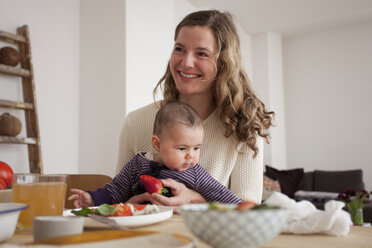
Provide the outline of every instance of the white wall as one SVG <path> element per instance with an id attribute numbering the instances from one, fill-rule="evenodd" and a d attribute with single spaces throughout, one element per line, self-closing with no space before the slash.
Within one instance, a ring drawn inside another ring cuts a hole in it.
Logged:
<path id="1" fill-rule="evenodd" d="M 175 0 L 169 0 L 155 1 L 149 0 L 126 0 L 125 18 L 126 22 L 125 27 L 126 33 L 125 46 L 126 54 L 125 58 L 126 62 L 126 73 L 125 77 L 126 85 L 126 113 L 130 112 L 153 102 L 153 89 L 165 72 L 168 61 L 173 47 L 174 19 L 174 10 Z"/>
<path id="2" fill-rule="evenodd" d="M 273 166 L 279 169 L 284 169 L 287 167 L 286 148 L 285 115 L 283 94 L 282 55 L 282 38 L 280 34 L 272 32 L 270 32 L 252 36 L 252 61 L 253 71 L 252 84 L 257 95 L 265 105 L 268 111 L 275 111 L 275 117 L 273 121 L 275 126 L 271 127 L 270 132 L 270 144 L 264 144 L 264 165 L 268 165 Z"/>
<path id="3" fill-rule="evenodd" d="M 101 1 L 103 0 L 81 0 L 81 17 L 80 21 L 81 29 L 81 51 L 80 106 L 79 147 L 79 173 L 94 173 L 105 174 L 113 176 L 118 154 L 118 143 L 120 131 L 125 115 L 126 100 L 125 77 L 127 71 L 125 61 L 126 54 L 125 49 L 126 37 L 125 20 L 125 1 L 119 0 Z"/>
<path id="4" fill-rule="evenodd" d="M 27 24 L 30 30 L 31 42 L 36 88 L 36 95 L 38 110 L 43 164 L 45 173 L 76 173 L 78 169 L 78 127 L 79 75 L 79 25 L 80 5 L 79 1 L 71 0 L 60 1 L 56 0 L 0 0 L 0 30 L 15 33 L 17 27 Z M 27 172 L 29 171 L 26 145 L 0 144 L 0 159 L 10 164 L 16 173 Z M 20 80 L 13 77 L 0 75 L 0 98 L 16 101 L 22 101 Z M 22 120 L 24 129 L 24 112 L 20 110 L 9 111 L 10 109 L 0 108 L 0 113 L 7 111 L 14 113 Z M 24 130 L 19 136 L 25 136 Z M 2 42 L 0 46 L 6 45 Z"/>
<path id="5" fill-rule="evenodd" d="M 304 167 L 306 171 L 315 169 L 328 170 L 344 170 L 362 168 L 364 173 L 364 179 L 367 189 L 372 190 L 372 158 L 371 154 L 372 148 L 372 109 L 370 99 L 372 88 L 372 23 L 368 23 L 336 29 L 330 31 L 285 39 L 284 46 L 284 65 L 286 120 L 287 126 L 288 168 Z"/>

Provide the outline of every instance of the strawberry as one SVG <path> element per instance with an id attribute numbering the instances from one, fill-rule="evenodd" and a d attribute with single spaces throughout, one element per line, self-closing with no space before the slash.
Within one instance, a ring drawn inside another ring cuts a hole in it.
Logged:
<path id="1" fill-rule="evenodd" d="M 236 210 L 241 211 L 249 210 L 255 207 L 256 206 L 258 205 L 254 202 L 248 201 L 244 201 L 246 202 L 243 202 L 237 206 Z"/>
<path id="2" fill-rule="evenodd" d="M 147 192 L 151 193 L 150 194 L 154 193 L 158 193 L 163 195 L 169 193 L 169 190 L 166 188 L 164 188 L 162 182 L 158 179 L 154 177 L 147 175 L 141 175 L 140 178 Z"/>

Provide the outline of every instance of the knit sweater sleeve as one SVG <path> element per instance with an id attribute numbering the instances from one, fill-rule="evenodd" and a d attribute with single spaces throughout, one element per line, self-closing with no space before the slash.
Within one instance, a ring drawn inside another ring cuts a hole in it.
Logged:
<path id="1" fill-rule="evenodd" d="M 156 113 L 158 109 L 155 104 L 151 104 L 139 109 L 134 111 L 128 114 L 124 122 L 121 132 L 119 140 L 119 145 L 118 160 L 116 170 L 116 174 L 118 174 L 126 163 L 134 156 L 139 153 L 144 152 L 154 152 L 154 149 L 152 148 L 151 141 L 153 125 Z"/>
<path id="2" fill-rule="evenodd" d="M 133 134 L 134 134 L 132 123 L 132 117 L 130 113 L 126 118 L 121 131 L 119 141 L 119 145 L 118 160 L 116 170 L 116 174 L 118 174 L 121 170 L 127 161 L 129 161 L 134 155 L 135 154 L 134 149 Z"/>
<path id="3" fill-rule="evenodd" d="M 246 144 L 241 144 L 241 152 L 238 156 L 231 174 L 230 181 L 230 190 L 236 194 L 239 198 L 245 201 L 249 200 L 257 203 L 261 203 L 263 187 L 263 144 L 264 140 L 258 136 L 256 144 L 259 150 L 259 152 L 255 158 L 253 158 L 253 150 L 249 148 Z"/>

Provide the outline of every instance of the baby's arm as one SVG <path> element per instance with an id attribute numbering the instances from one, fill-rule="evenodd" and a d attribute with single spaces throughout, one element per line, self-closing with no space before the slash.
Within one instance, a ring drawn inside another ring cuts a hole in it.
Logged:
<path id="1" fill-rule="evenodd" d="M 71 192 L 75 193 L 68 198 L 68 200 L 74 200 L 73 205 L 74 203 L 75 208 L 80 208 L 93 206 L 94 204 L 93 200 L 90 194 L 82 190 L 76 189 L 71 189 Z"/>

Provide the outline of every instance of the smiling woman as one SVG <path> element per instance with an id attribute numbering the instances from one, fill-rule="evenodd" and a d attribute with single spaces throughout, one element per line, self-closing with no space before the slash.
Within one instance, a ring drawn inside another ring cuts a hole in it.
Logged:
<path id="1" fill-rule="evenodd" d="M 134 154 L 145 151 L 153 151 L 150 145 L 146 144 L 152 133 L 152 123 L 159 107 L 171 102 L 181 102 L 186 103 L 194 108 L 202 119 L 205 132 L 203 142 L 203 148 L 200 154 L 200 165 L 220 183 L 231 190 L 239 199 L 260 203 L 262 195 L 263 155 L 262 151 L 264 140 L 268 141 L 273 112 L 266 110 L 265 106 L 256 96 L 252 89 L 247 75 L 242 66 L 239 38 L 232 17 L 229 13 L 215 10 L 208 10 L 195 12 L 188 15 L 179 23 L 175 30 L 174 47 L 165 73 L 154 89 L 154 96 L 160 87 L 163 91 L 163 100 L 129 113 L 125 121 L 120 138 L 120 158 L 117 170 L 125 169 L 124 165 Z M 179 205 L 191 202 L 202 202 L 207 201 L 201 195 L 187 188 L 173 180 L 165 180 L 165 186 L 171 188 L 174 197 L 168 198 L 156 194 L 151 196 L 150 201 L 166 205 Z"/>

